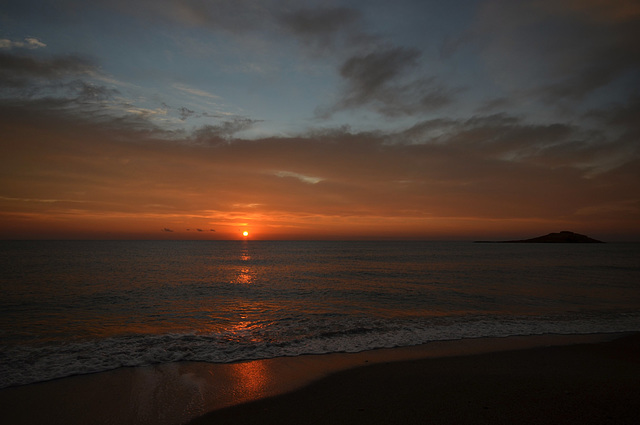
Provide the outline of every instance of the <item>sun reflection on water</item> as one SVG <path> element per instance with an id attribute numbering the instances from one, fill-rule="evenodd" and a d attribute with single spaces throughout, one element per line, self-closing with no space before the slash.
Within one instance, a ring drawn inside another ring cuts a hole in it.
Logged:
<path id="1" fill-rule="evenodd" d="M 244 320 L 225 327 L 224 332 L 226 341 L 250 342 L 255 343 L 262 342 L 261 332 L 266 328 L 265 324 L 259 322 L 248 320 Z M 247 319 L 245 315 L 242 319 Z"/>
<path id="2" fill-rule="evenodd" d="M 240 284 L 251 284 L 253 281 L 253 274 L 250 268 L 248 267 L 244 267 L 239 269 L 238 273 L 235 279 L 235 283 Z"/>
<path id="3" fill-rule="evenodd" d="M 255 271 L 251 268 L 248 262 L 252 259 L 251 258 L 247 243 L 244 241 L 242 248 L 240 259 L 243 264 L 238 268 L 234 283 L 241 284 L 249 284 L 253 283 L 255 275 Z"/>

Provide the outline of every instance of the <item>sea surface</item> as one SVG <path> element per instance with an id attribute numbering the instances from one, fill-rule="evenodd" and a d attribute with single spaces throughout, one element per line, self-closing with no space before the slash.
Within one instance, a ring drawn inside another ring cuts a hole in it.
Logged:
<path id="1" fill-rule="evenodd" d="M 440 340 L 546 334 L 582 334 L 608 332 L 640 331 L 640 244 L 626 243 L 588 244 L 476 244 L 469 242 L 333 242 L 271 241 L 0 241 L 0 388 L 123 367 L 182 361 L 225 362 L 319 353 L 352 352 L 385 347 L 407 346 Z"/>

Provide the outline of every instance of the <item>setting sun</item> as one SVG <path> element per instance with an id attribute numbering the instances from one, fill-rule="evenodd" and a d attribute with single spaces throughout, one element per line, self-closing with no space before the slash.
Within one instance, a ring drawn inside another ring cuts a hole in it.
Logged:
<path id="1" fill-rule="evenodd" d="M 247 237 L 249 235 L 248 231 L 245 231 L 242 233 L 244 237 Z"/>

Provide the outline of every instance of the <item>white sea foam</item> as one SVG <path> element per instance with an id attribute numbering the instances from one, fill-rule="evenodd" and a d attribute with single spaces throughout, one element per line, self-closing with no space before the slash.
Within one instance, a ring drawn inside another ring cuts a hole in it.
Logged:
<path id="1" fill-rule="evenodd" d="M 188 334 L 142 335 L 33 346 L 21 345 L 0 347 L 0 388 L 43 381 L 76 375 L 106 371 L 121 367 L 129 367 L 185 361 L 224 363 L 288 356 L 342 352 L 357 352 L 373 349 L 415 345 L 436 341 L 486 337 L 503 337 L 521 335 L 562 334 L 582 334 L 637 331 L 640 327 L 640 314 L 632 313 L 623 314 L 608 314 L 555 317 L 525 317 L 495 316 L 453 317 L 430 320 L 387 321 L 347 320 L 336 321 L 328 326 L 317 323 L 308 326 L 322 331 L 297 339 L 295 334 L 285 336 L 279 341 L 270 340 L 267 334 L 262 341 L 254 335 L 250 340 L 235 339 L 231 341 L 223 334 L 204 335 Z"/>

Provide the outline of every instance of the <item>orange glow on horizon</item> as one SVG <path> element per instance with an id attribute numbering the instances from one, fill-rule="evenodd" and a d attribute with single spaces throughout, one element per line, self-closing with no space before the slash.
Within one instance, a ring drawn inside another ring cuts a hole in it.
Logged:
<path id="1" fill-rule="evenodd" d="M 555 231 L 570 230 L 606 241 L 637 240 L 637 223 L 622 220 L 595 222 L 586 217 L 580 220 L 526 219 L 498 219 L 482 217 L 428 217 L 349 216 L 314 214 L 255 212 L 256 217 L 247 217 L 246 224 L 237 222 L 237 214 L 211 213 L 178 214 L 166 215 L 149 213 L 145 214 L 99 213 L 88 211 L 52 211 L 48 214 L 36 213 L 0 213 L 0 238 L 9 239 L 132 239 L 221 240 L 296 240 L 405 239 L 442 240 L 511 239 L 533 237 Z M 633 231 L 627 235 L 621 234 L 619 229 L 622 225 Z M 252 226 L 252 232 L 240 229 L 246 226 Z"/>

